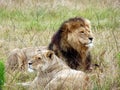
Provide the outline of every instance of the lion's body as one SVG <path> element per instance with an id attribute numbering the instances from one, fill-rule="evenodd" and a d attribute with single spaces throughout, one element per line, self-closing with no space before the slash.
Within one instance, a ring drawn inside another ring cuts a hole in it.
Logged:
<path id="1" fill-rule="evenodd" d="M 89 49 L 92 44 L 93 35 L 92 37 L 92 35 L 90 22 L 86 19 L 82 18 L 71 18 L 73 19 L 69 19 L 69 20 L 64 22 L 59 29 L 54 35 L 52 38 L 51 43 L 50 43 L 48 48 L 49 50 L 53 50 L 57 56 L 63 59 L 68 65 L 69 66 L 73 69 L 77 69 L 81 70 L 79 69 L 88 70 L 90 68 L 91 62 L 91 58 L 90 54 Z"/>
<path id="2" fill-rule="evenodd" d="M 6 65 L 7 69 L 9 69 L 13 70 L 20 69 L 21 70 L 22 69 L 23 70 L 27 68 L 27 63 L 29 59 L 31 59 L 32 56 L 39 52 L 39 50 L 42 50 L 47 48 L 43 46 L 39 47 L 29 47 L 20 49 L 18 48 L 12 50 L 9 55 L 6 61 Z"/>
<path id="3" fill-rule="evenodd" d="M 33 59 L 29 61 L 31 63 L 29 64 L 31 69 L 36 70 L 37 70 L 38 73 L 36 78 L 34 79 L 30 85 L 30 89 L 33 90 L 39 90 L 44 88 L 46 90 L 85 90 L 87 88 L 87 84 L 89 79 L 87 75 L 83 72 L 81 71 L 77 71 L 72 69 L 65 64 L 64 61 L 63 61 L 55 55 L 52 51 L 46 50 L 47 51 L 43 51 L 43 53 L 36 55 L 35 55 Z"/>

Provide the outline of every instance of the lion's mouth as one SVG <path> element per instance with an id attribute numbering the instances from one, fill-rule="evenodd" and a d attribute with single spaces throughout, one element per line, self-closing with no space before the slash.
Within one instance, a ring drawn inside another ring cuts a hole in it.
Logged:
<path id="1" fill-rule="evenodd" d="M 94 42 L 90 41 L 87 43 L 81 43 L 79 40 L 79 43 L 87 47 L 93 47 L 93 43 Z"/>
<path id="2" fill-rule="evenodd" d="M 34 72 L 34 70 L 30 68 L 28 68 L 28 72 Z"/>
<path id="3" fill-rule="evenodd" d="M 33 70 L 32 65 L 28 65 L 28 72 L 34 72 L 34 68 Z"/>
<path id="4" fill-rule="evenodd" d="M 87 47 L 93 47 L 93 43 L 91 42 L 84 45 Z"/>

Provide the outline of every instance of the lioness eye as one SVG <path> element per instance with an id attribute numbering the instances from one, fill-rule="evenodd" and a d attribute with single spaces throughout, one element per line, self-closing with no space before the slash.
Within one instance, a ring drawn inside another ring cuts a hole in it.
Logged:
<path id="1" fill-rule="evenodd" d="M 88 31 L 89 33 L 91 32 L 89 31 Z"/>
<path id="2" fill-rule="evenodd" d="M 38 59 L 41 59 L 39 56 Z"/>

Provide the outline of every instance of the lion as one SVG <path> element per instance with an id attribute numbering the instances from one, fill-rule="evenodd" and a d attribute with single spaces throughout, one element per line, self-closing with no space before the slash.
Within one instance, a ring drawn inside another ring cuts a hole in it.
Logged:
<path id="1" fill-rule="evenodd" d="M 29 87 L 29 90 L 43 90 L 41 89 L 48 90 L 86 90 L 88 86 L 89 78 L 87 74 L 82 71 L 78 71 L 70 68 L 66 63 L 55 55 L 53 51 L 49 50 L 42 50 L 41 53 L 34 55 L 32 59 L 31 60 L 30 59 L 28 63 L 29 65 L 29 69 L 31 69 L 35 71 L 37 71 L 37 75 L 33 81 L 31 82 L 23 83 L 20 85 L 27 86 Z"/>
<path id="2" fill-rule="evenodd" d="M 6 69 L 9 70 L 7 69 L 12 70 L 14 71 L 15 70 L 26 70 L 27 68 L 27 63 L 31 58 L 33 56 L 38 53 L 39 53 L 40 50 L 47 49 L 47 47 L 45 46 L 42 46 L 38 47 L 33 47 L 21 48 L 23 49 L 16 48 L 12 50 L 7 58 L 6 63 Z"/>
<path id="3" fill-rule="evenodd" d="M 73 69 L 82 70 L 84 71 L 92 69 L 91 68 L 91 62 L 90 47 L 93 46 L 93 39 L 94 39 L 91 29 L 91 25 L 89 20 L 84 18 L 78 17 L 74 17 L 76 18 L 71 18 L 68 20 L 64 22 L 63 22 L 58 31 L 54 34 L 50 43 L 48 47 L 48 49 L 54 51 L 56 55 L 64 60 L 67 64 L 67 65 Z"/>

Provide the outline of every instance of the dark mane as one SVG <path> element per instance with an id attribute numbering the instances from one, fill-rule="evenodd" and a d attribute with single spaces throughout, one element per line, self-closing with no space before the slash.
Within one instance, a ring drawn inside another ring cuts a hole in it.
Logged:
<path id="1" fill-rule="evenodd" d="M 61 50 L 62 55 L 65 57 L 68 64 L 71 68 L 76 69 L 77 69 L 78 65 L 79 66 L 81 59 L 81 57 L 79 53 L 75 50 L 73 48 L 69 48 L 69 49 L 66 50 L 68 51 Z"/>
<path id="2" fill-rule="evenodd" d="M 62 55 L 65 57 L 68 64 L 71 68 L 76 69 L 77 69 L 78 66 L 81 66 L 82 61 L 81 63 L 82 59 L 81 56 L 75 49 L 71 48 L 70 47 L 67 51 L 61 50 Z M 85 64 L 86 62 L 86 69 L 87 69 L 91 66 L 89 66 L 91 63 L 91 57 L 90 52 L 86 58 L 87 63 L 86 61 Z"/>
<path id="3" fill-rule="evenodd" d="M 60 47 L 59 46 L 61 38 L 62 31 L 60 30 L 58 30 L 53 36 L 51 40 L 51 42 L 48 47 L 49 50 L 53 50 L 53 45 L 56 44 L 54 45 L 58 46 L 59 49 Z"/>

